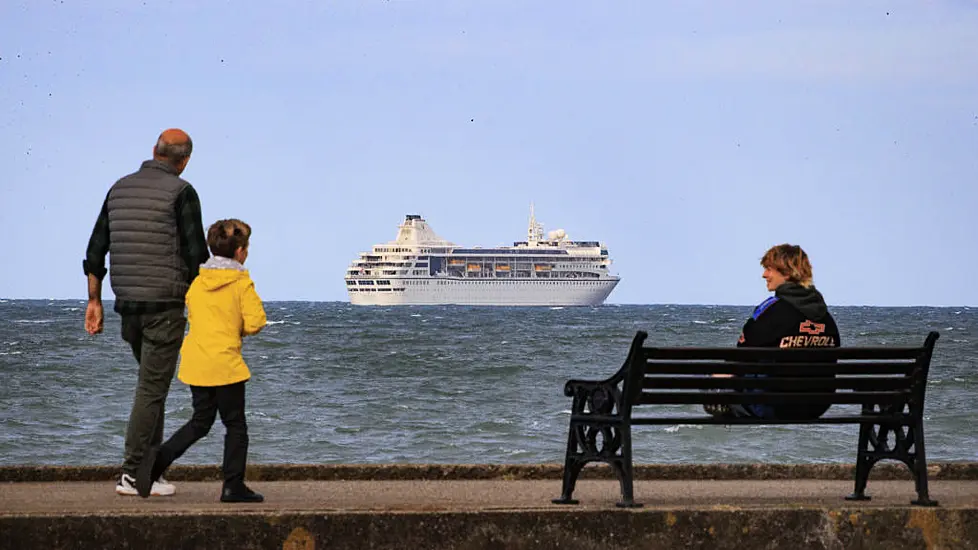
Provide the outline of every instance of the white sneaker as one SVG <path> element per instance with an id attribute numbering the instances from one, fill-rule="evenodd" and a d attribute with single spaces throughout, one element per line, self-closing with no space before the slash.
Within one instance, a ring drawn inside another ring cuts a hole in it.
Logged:
<path id="1" fill-rule="evenodd" d="M 125 496 L 137 496 L 138 492 L 135 486 L 135 479 L 131 476 L 127 474 L 122 474 L 118 481 L 115 489 L 117 494 Z M 150 492 L 151 496 L 170 496 L 176 493 L 175 485 L 168 483 L 162 476 L 158 481 L 154 483 Z"/>
<path id="2" fill-rule="evenodd" d="M 135 485 L 135 479 L 130 475 L 123 473 L 120 477 L 115 488 L 117 494 L 125 496 L 134 496 L 138 495 Z"/>
<path id="3" fill-rule="evenodd" d="M 151 496 L 170 496 L 176 493 L 176 488 L 174 484 L 169 483 L 161 476 L 153 485 L 151 491 Z"/>

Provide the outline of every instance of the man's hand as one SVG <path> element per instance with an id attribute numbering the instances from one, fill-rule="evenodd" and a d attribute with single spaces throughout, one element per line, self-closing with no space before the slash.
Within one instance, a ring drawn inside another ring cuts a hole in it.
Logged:
<path id="1" fill-rule="evenodd" d="M 91 335 L 100 334 L 103 330 L 104 314 L 101 300 L 89 300 L 86 311 L 85 318 L 85 330 Z"/>

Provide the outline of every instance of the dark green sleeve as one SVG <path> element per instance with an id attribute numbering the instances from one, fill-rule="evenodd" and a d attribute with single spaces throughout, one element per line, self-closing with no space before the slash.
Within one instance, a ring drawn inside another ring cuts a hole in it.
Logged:
<path id="1" fill-rule="evenodd" d="M 177 223 L 182 256 L 189 272 L 189 281 L 193 280 L 199 272 L 199 266 L 209 258 L 209 254 L 205 237 L 199 198 L 194 188 L 188 184 L 177 198 Z"/>
<path id="2" fill-rule="evenodd" d="M 93 229 L 86 251 L 86 256 L 83 262 L 83 268 L 86 276 L 90 274 L 95 275 L 99 280 L 103 279 L 107 272 L 105 265 L 105 258 L 109 251 L 110 239 L 107 206 L 108 195 L 107 195 Z"/>

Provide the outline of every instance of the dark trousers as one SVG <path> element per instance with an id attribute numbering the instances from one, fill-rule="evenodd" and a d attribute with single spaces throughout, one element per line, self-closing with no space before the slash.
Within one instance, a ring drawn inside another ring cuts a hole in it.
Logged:
<path id="1" fill-rule="evenodd" d="M 164 472 L 169 465 L 180 457 L 197 441 L 207 435 L 218 413 L 226 429 L 223 464 L 224 485 L 234 487 L 243 484 L 249 440 L 245 416 L 245 381 L 229 385 L 209 387 L 199 386 L 191 386 L 193 410 L 192 418 L 177 431 L 160 447 L 154 470 Z"/>
<path id="2" fill-rule="evenodd" d="M 164 425 L 165 402 L 176 367 L 180 348 L 184 337 L 186 322 L 182 308 L 174 308 L 160 313 L 123 315 L 121 321 L 122 338 L 130 345 L 133 354 L 139 365 L 138 381 L 126 431 L 123 471 L 134 476 L 144 455 L 149 448 L 159 445 L 162 440 Z"/>

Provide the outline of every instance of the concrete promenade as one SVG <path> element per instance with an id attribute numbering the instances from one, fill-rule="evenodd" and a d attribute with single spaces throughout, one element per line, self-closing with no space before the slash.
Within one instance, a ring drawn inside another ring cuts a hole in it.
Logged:
<path id="1" fill-rule="evenodd" d="M 0 548 L 290 548 L 456 548 L 460 549 L 615 548 L 978 548 L 978 463 L 932 464 L 930 479 L 931 497 L 941 502 L 937 509 L 909 506 L 915 495 L 913 482 L 899 465 L 878 465 L 868 485 L 871 502 L 849 502 L 841 498 L 852 491 L 851 465 L 662 465 L 637 467 L 635 495 L 644 508 L 617 509 L 618 485 L 606 467 L 587 467 L 574 495 L 582 504 L 564 507 L 550 503 L 560 492 L 560 465 L 428 465 L 250 466 L 248 483 L 267 497 L 263 504 L 223 504 L 218 501 L 220 487 L 218 467 L 176 466 L 168 477 L 179 489 L 173 497 L 121 497 L 113 494 L 115 467 L 0 467 Z"/>

